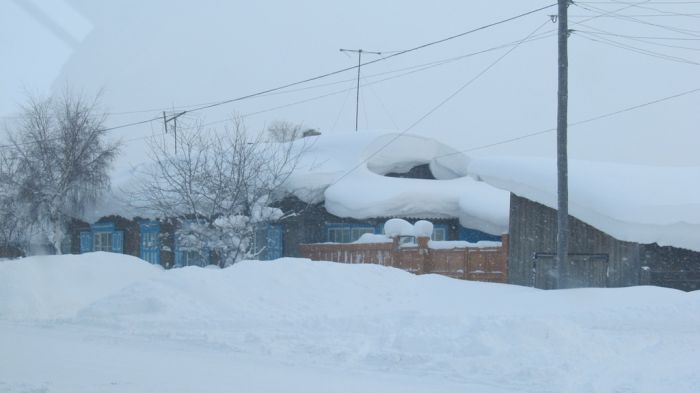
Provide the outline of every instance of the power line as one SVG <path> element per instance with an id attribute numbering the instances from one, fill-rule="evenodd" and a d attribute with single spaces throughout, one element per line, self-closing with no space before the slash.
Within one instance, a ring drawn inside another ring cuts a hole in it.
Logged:
<path id="1" fill-rule="evenodd" d="M 591 41 L 609 45 L 621 49 L 645 55 L 665 60 L 692 65 L 700 65 L 699 63 L 692 60 L 676 56 L 674 56 L 637 47 L 605 38 L 599 38 L 601 37 L 594 38 L 587 35 L 587 33 L 578 31 L 579 36 Z"/>
<path id="2" fill-rule="evenodd" d="M 683 41 L 700 41 L 700 38 L 678 37 L 668 37 L 650 36 L 646 36 L 628 35 L 609 32 L 605 32 L 601 29 L 595 28 L 598 32 L 594 34 L 606 35 L 618 37 L 623 38 L 631 38 L 647 40 L 660 40 Z M 584 25 L 581 23 L 584 27 L 594 28 L 588 25 Z M 579 31 L 584 31 L 582 30 L 576 30 Z M 593 33 L 592 31 L 588 33 Z"/>
<path id="3" fill-rule="evenodd" d="M 150 123 L 156 120 L 162 120 L 161 116 L 149 119 L 135 122 L 124 124 L 117 126 L 104 128 L 99 130 L 99 132 L 107 132 L 123 128 Z M 0 149 L 4 149 L 11 148 L 18 146 L 24 146 L 34 144 L 38 142 L 28 141 L 30 142 L 21 142 L 10 144 L 0 145 Z M 45 140 L 48 141 L 58 140 L 60 138 L 49 138 Z"/>
<path id="4" fill-rule="evenodd" d="M 617 11 L 609 11 L 601 9 L 596 7 L 590 6 L 584 6 L 577 2 L 575 5 L 591 12 L 596 13 L 604 13 L 604 15 L 611 15 L 617 19 L 624 20 L 655 27 L 662 29 L 696 37 L 700 37 L 700 31 L 689 29 L 678 28 L 664 25 L 643 20 L 628 16 L 627 15 L 619 14 L 619 10 Z M 632 7 L 635 5 L 631 5 L 628 7 Z"/>
<path id="5" fill-rule="evenodd" d="M 648 45 L 660 46 L 669 48 L 696 51 L 700 51 L 700 48 L 668 44 L 660 42 L 656 42 L 643 39 L 632 36 L 628 36 L 612 33 L 608 31 L 591 26 L 583 25 L 585 27 L 595 30 L 595 31 L 576 30 L 575 32 L 584 33 L 593 35 L 598 36 L 610 36 L 622 38 L 633 41 L 644 43 Z"/>
<path id="6" fill-rule="evenodd" d="M 354 66 L 348 67 L 283 85 L 242 96 L 213 103 L 187 110 L 181 111 L 185 113 L 190 113 L 204 110 L 234 102 L 240 101 L 248 99 L 302 84 L 336 75 L 359 67 L 376 63 L 432 46 L 436 45 L 503 24 L 534 14 L 557 5 L 556 3 L 541 7 L 507 18 L 478 27 L 464 32 L 426 43 L 373 60 Z M 153 121 L 162 120 L 162 115 L 144 120 L 106 128 L 101 131 L 110 131 L 153 122 Z M 16 145 L 0 145 L 0 149 L 12 147 Z"/>
<path id="7" fill-rule="evenodd" d="M 662 4 L 666 5 L 666 4 L 670 5 L 687 4 L 700 4 L 700 1 L 645 1 L 634 3 L 614 1 L 576 1 L 575 4 L 628 4 L 632 5 L 647 4 Z"/>
<path id="8" fill-rule="evenodd" d="M 457 34 L 441 39 L 423 44 L 383 57 L 354 66 L 348 67 L 320 75 L 295 82 L 290 83 L 258 92 L 226 100 L 189 110 L 189 112 L 194 112 L 250 98 L 302 84 L 339 74 L 347 71 L 354 70 L 359 67 L 376 63 L 432 46 L 452 40 L 512 21 L 534 14 L 557 5 L 557 3 L 548 5 L 485 25 Z"/>
<path id="9" fill-rule="evenodd" d="M 335 184 L 352 173 L 375 156 L 380 152 L 416 126 L 439 109 L 473 83 L 485 74 L 506 57 L 519 47 L 519 45 L 515 45 L 502 55 L 500 56 L 475 76 L 462 85 L 456 90 L 445 98 L 405 129 L 397 134 L 383 145 L 381 146 L 371 154 L 331 183 L 329 187 Z M 520 41 L 521 43 L 526 41 L 550 21 L 546 21 Z"/>
<path id="10" fill-rule="evenodd" d="M 650 7 L 646 5 L 642 5 L 639 3 L 631 3 L 620 1 L 612 0 L 616 3 L 621 4 L 627 4 L 631 5 L 635 8 L 639 8 L 639 9 L 655 11 L 669 16 L 673 16 L 688 17 L 697 18 L 698 16 L 697 14 L 681 13 L 659 9 L 654 7 Z"/>
<path id="11" fill-rule="evenodd" d="M 686 91 L 647 102 L 624 108 L 575 122 L 569 123 L 569 127 L 573 127 L 611 117 L 660 103 L 692 94 L 700 92 L 700 88 L 691 89 Z M 434 159 L 442 158 L 484 149 L 508 144 L 533 137 L 554 132 L 556 131 L 556 127 L 546 129 L 503 140 L 466 149 L 434 157 Z"/>
<path id="12" fill-rule="evenodd" d="M 689 13 L 685 14 L 668 14 L 660 13 L 658 14 L 628 14 L 624 16 L 629 17 L 685 17 L 696 18 L 700 17 L 700 13 L 696 13 L 692 14 Z M 583 18 L 591 15 L 571 15 L 568 17 L 575 18 Z M 610 16 L 613 17 L 615 16 Z"/>

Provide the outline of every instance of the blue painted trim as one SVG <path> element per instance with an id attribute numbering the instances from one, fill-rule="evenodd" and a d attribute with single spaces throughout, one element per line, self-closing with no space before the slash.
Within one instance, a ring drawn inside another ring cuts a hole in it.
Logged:
<path id="1" fill-rule="evenodd" d="M 160 222 L 156 221 L 145 220 L 139 222 L 139 230 L 140 258 L 152 264 L 161 264 L 160 234 Z M 155 235 L 155 246 L 149 247 L 146 246 L 146 234 L 150 234 Z"/>
<path id="2" fill-rule="evenodd" d="M 266 241 L 265 260 L 271 260 L 280 258 L 284 256 L 284 230 L 281 224 L 268 224 L 266 231 Z"/>
<path id="3" fill-rule="evenodd" d="M 85 253 L 93 251 L 92 242 L 92 237 L 93 235 L 91 231 L 81 231 L 79 235 L 80 239 L 80 254 Z"/>
<path id="4" fill-rule="evenodd" d="M 123 253 L 124 237 L 124 232 L 122 231 L 114 231 L 112 234 L 112 252 L 117 253 Z"/>
<path id="5" fill-rule="evenodd" d="M 444 229 L 445 234 L 445 238 L 442 240 L 450 240 L 450 236 L 449 225 L 447 224 L 433 224 L 434 231 L 436 229 Z"/>
<path id="6" fill-rule="evenodd" d="M 90 225 L 92 233 L 93 232 L 113 232 L 117 229 L 116 228 L 115 224 L 112 222 L 109 222 L 105 223 L 98 223 L 92 224 Z"/>
<path id="7" fill-rule="evenodd" d="M 464 227 L 460 225 L 459 232 L 459 240 L 469 241 L 467 242 L 475 243 L 479 241 L 501 241 L 501 236 L 496 235 L 492 235 L 478 230 Z"/>

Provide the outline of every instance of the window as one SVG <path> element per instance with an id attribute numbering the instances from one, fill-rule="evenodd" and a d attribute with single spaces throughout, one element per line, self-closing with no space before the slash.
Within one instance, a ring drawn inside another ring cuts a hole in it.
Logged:
<path id="1" fill-rule="evenodd" d="M 447 227 L 445 226 L 439 226 L 435 225 L 431 236 L 431 240 L 438 241 L 442 241 L 447 240 Z"/>
<path id="2" fill-rule="evenodd" d="M 143 240 L 142 247 L 149 248 L 154 248 L 158 247 L 158 233 L 154 232 L 145 232 L 147 233 L 143 233 Z"/>
<path id="3" fill-rule="evenodd" d="M 145 221 L 140 223 L 140 257 L 147 262 L 155 264 L 160 264 L 160 223 L 153 221 Z"/>
<path id="4" fill-rule="evenodd" d="M 204 267 L 208 264 L 208 260 L 198 251 L 180 251 L 180 261 L 182 266 L 197 266 Z"/>
<path id="5" fill-rule="evenodd" d="M 352 224 L 332 224 L 327 227 L 327 241 L 337 243 L 350 243 L 356 241 L 365 233 L 375 233 L 375 228 L 372 226 Z"/>
<path id="6" fill-rule="evenodd" d="M 99 251 L 112 252 L 112 232 L 95 232 L 94 235 L 94 239 L 93 243 L 94 247 L 94 251 Z"/>

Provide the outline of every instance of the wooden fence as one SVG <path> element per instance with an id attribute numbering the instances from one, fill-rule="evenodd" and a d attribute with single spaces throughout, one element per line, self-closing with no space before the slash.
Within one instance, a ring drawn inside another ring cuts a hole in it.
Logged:
<path id="1" fill-rule="evenodd" d="M 419 238 L 416 245 L 399 245 L 399 241 L 396 237 L 392 243 L 345 244 L 341 243 L 304 244 L 299 246 L 300 256 L 314 260 L 347 263 L 370 263 L 394 267 L 417 274 L 423 274 L 434 273 L 465 280 L 507 283 L 507 277 L 508 237 L 503 235 L 501 247 L 492 247 L 480 248 L 472 247 L 448 249 L 431 249 L 428 245 L 429 238 Z"/>

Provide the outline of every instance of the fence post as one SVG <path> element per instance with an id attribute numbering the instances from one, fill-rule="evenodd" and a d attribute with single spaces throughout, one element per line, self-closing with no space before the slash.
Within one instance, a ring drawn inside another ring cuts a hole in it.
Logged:
<path id="1" fill-rule="evenodd" d="M 416 241 L 417 243 L 419 254 L 421 258 L 421 273 L 424 274 L 430 273 L 432 270 L 431 262 L 431 258 L 428 245 L 430 238 L 428 237 L 417 237 Z"/>
<path id="2" fill-rule="evenodd" d="M 470 252 L 470 248 L 468 246 L 464 251 L 465 258 L 464 258 L 463 279 L 468 280 L 469 278 L 470 260 L 469 256 Z"/>

